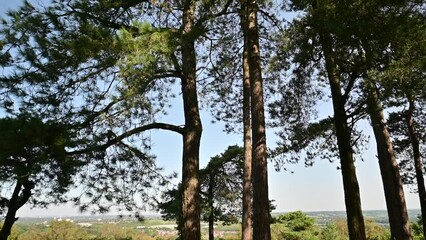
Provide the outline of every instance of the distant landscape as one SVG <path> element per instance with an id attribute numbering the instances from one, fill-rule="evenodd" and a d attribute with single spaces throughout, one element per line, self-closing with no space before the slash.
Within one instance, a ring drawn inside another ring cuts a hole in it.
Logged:
<path id="1" fill-rule="evenodd" d="M 314 212 L 304 212 L 309 216 L 313 217 L 318 225 L 325 225 L 330 223 L 338 219 L 346 219 L 346 211 L 316 211 Z M 364 218 L 372 220 L 377 223 L 384 226 L 388 226 L 389 225 L 387 212 L 384 210 L 368 210 L 363 212 Z M 408 214 L 411 221 L 417 220 L 417 215 L 421 214 L 419 209 L 409 209 Z"/>
<path id="2" fill-rule="evenodd" d="M 107 215 L 52 217 L 25 217 L 19 219 L 12 232 L 10 239 L 19 240 L 71 240 L 75 239 L 88 240 L 154 240 L 167 240 L 176 239 L 179 235 L 175 221 L 166 221 L 162 219 L 160 214 L 149 214 L 144 216 L 142 221 L 130 216 Z M 319 211 L 305 212 L 298 211 L 294 212 L 272 212 L 273 221 L 271 228 L 273 240 L 291 239 L 332 240 L 339 240 L 348 239 L 346 223 L 346 213 L 342 211 Z M 389 239 L 389 224 L 387 218 L 387 212 L 383 210 L 364 211 L 368 239 Z M 214 228 L 215 239 L 232 240 L 237 240 L 241 238 L 241 223 L 225 225 L 218 221 Z M 415 209 L 407 211 L 413 224 L 417 221 L 420 210 Z M 201 225 L 202 239 L 207 239 L 208 229 L 208 224 L 204 222 Z"/>
<path id="3" fill-rule="evenodd" d="M 60 218 L 56 217 L 25 217 L 19 218 L 17 223 L 26 225 L 31 224 L 39 224 L 44 222 L 48 222 L 54 220 L 63 219 L 61 220 L 69 219 L 76 223 L 80 223 L 97 222 L 103 223 L 115 221 L 126 222 L 138 222 L 135 218 L 127 216 L 107 215 L 95 215 L 91 216 L 65 216 Z M 305 214 L 315 219 L 316 220 L 316 224 L 322 226 L 331 223 L 336 220 L 346 218 L 346 211 L 306 211 Z M 363 211 L 365 219 L 370 219 L 377 223 L 381 225 L 388 226 L 388 218 L 386 210 L 367 210 Z M 408 214 L 411 221 L 415 221 L 420 213 L 420 209 L 409 209 Z M 162 215 L 158 214 L 149 214 L 143 216 L 148 220 L 160 220 Z M 287 213 L 285 212 L 273 212 L 271 216 L 277 216 Z M 165 224 L 173 225 L 174 223 L 165 221 Z M 142 226 L 145 223 L 141 222 Z"/>

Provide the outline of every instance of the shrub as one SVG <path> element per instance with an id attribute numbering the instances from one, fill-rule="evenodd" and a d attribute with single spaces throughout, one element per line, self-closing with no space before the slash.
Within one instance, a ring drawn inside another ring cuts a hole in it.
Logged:
<path id="1" fill-rule="evenodd" d="M 346 219 L 339 219 L 332 223 L 325 226 L 322 230 L 321 235 L 321 239 L 326 240 L 339 239 L 337 240 L 344 239 L 348 239 L 349 236 Z M 378 224 L 370 219 L 365 220 L 365 227 L 367 240 L 386 240 L 390 239 L 390 233 L 388 229 Z"/>
<path id="2" fill-rule="evenodd" d="M 311 217 L 307 216 L 307 215 L 300 211 L 294 211 L 296 212 L 292 212 L 282 215 L 278 216 L 274 221 L 278 224 L 283 224 L 287 227 L 291 229 L 293 231 L 303 231 L 308 229 L 312 227 L 315 223 L 315 219 Z"/>
<path id="3" fill-rule="evenodd" d="M 273 239 L 288 240 L 319 240 L 319 229 L 314 226 L 316 220 L 312 218 L 300 211 L 295 212 L 291 212 L 280 216 L 274 219 L 274 223 L 271 230 Z"/>
<path id="4" fill-rule="evenodd" d="M 340 231 L 339 230 L 336 224 L 327 224 L 326 226 L 322 228 L 320 240 L 344 240 L 348 238 Z"/>
<path id="5" fill-rule="evenodd" d="M 378 224 L 372 220 L 371 219 L 367 219 L 365 222 L 365 226 L 366 230 L 367 240 L 386 240 L 390 239 L 390 230 Z"/>

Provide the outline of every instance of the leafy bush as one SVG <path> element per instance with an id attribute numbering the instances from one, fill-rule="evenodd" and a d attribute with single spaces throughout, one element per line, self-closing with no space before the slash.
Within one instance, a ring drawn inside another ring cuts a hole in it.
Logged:
<path id="1" fill-rule="evenodd" d="M 12 230 L 11 228 L 11 232 L 8 238 L 8 240 L 16 240 L 20 239 L 19 236 L 24 232 L 26 231 L 21 227 L 16 225 L 13 225 Z M 0 222 L 0 229 L 2 228 L 3 224 L 4 223 Z"/>
<path id="2" fill-rule="evenodd" d="M 65 221 L 51 221 L 48 228 L 42 228 L 34 226 L 24 233 L 18 236 L 17 240 L 82 240 L 91 239 L 92 237 L 83 229 L 71 222 Z"/>
<path id="3" fill-rule="evenodd" d="M 340 232 L 336 224 L 327 224 L 326 226 L 322 228 L 320 240 L 345 240 L 348 238 L 341 232 Z"/>
<path id="4" fill-rule="evenodd" d="M 339 219 L 321 228 L 315 226 L 315 219 L 306 215 L 300 211 L 296 211 L 285 214 L 275 218 L 274 223 L 271 227 L 272 235 L 272 240 L 345 240 L 349 238 L 347 223 L 345 219 Z M 388 229 L 378 224 L 372 220 L 368 219 L 365 222 L 366 235 L 368 240 L 386 240 L 390 239 L 390 233 Z"/>
<path id="5" fill-rule="evenodd" d="M 22 233 L 18 236 L 12 238 L 12 234 L 10 239 L 15 240 L 152 240 L 156 239 L 143 232 L 131 228 L 127 228 L 117 224 L 101 224 L 99 228 L 91 228 L 89 232 L 72 222 L 64 221 L 53 221 L 46 227 L 39 225 L 32 225 L 26 232 Z M 177 239 L 175 237 L 170 239 Z"/>
<path id="6" fill-rule="evenodd" d="M 413 236 L 413 240 L 423 240 L 425 239 L 423 235 L 422 217 L 423 216 L 419 215 L 417 216 L 417 220 L 411 224 L 411 227 Z"/>
<path id="7" fill-rule="evenodd" d="M 390 239 L 390 233 L 389 229 L 382 226 L 370 219 L 367 219 L 365 222 L 365 226 L 366 230 L 367 240 L 386 240 Z"/>
<path id="8" fill-rule="evenodd" d="M 311 217 L 307 216 L 307 215 L 300 211 L 294 211 L 296 212 L 292 212 L 282 215 L 281 215 L 276 218 L 275 218 L 274 222 L 278 224 L 283 224 L 287 227 L 293 231 L 303 231 L 308 229 L 312 227 L 315 223 L 315 219 Z"/>
<path id="9" fill-rule="evenodd" d="M 322 230 L 321 239 L 326 240 L 332 240 L 348 239 L 349 236 L 346 219 L 339 219 L 332 223 L 325 226 Z M 370 219 L 365 220 L 365 227 L 367 240 L 386 240 L 390 239 L 390 233 L 388 229 L 378 224 Z"/>
<path id="10" fill-rule="evenodd" d="M 288 240 L 317 240 L 320 233 L 319 228 L 315 227 L 315 219 L 312 218 L 300 211 L 295 211 L 297 212 L 292 212 L 279 216 L 273 220 L 274 223 L 271 229 L 273 239 Z"/>

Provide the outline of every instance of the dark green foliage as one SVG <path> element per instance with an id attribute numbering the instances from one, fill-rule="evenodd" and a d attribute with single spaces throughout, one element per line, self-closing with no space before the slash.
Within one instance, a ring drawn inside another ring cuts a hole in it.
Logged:
<path id="1" fill-rule="evenodd" d="M 182 214 L 182 196 L 183 192 L 182 185 L 178 184 L 177 188 L 169 190 L 163 193 L 162 198 L 163 198 L 161 203 L 160 201 L 157 206 L 162 216 L 163 220 L 170 221 L 175 221 L 177 224 L 177 229 L 179 232 L 179 236 L 182 236 L 183 219 Z"/>
<path id="2" fill-rule="evenodd" d="M 243 49 L 243 39 L 241 27 L 241 9 L 239 1 L 235 1 L 230 4 L 229 9 L 229 13 L 212 20 L 207 27 L 211 30 L 207 32 L 208 36 L 205 45 L 207 51 L 201 50 L 200 62 L 206 65 L 206 77 L 200 80 L 201 89 L 201 93 L 204 97 L 199 100 L 208 107 L 212 114 L 213 122 L 223 122 L 225 126 L 224 131 L 228 133 L 237 133 L 242 132 L 242 117 L 243 94 L 242 90 L 243 86 L 243 65 L 242 61 Z M 264 13 L 269 14 L 259 14 L 260 33 L 262 65 L 266 69 L 269 61 L 269 57 L 275 49 L 273 48 L 274 42 L 270 41 L 275 33 L 281 28 L 281 23 L 277 17 L 276 6 L 272 1 L 267 3 L 260 3 Z M 265 73 L 265 84 L 273 85 L 278 79 L 271 74 Z"/>
<path id="3" fill-rule="evenodd" d="M 324 240 L 344 240 L 346 239 L 346 235 L 345 237 L 341 232 L 340 233 L 338 227 L 334 224 L 327 224 L 326 226 L 322 228 L 321 235 L 321 239 Z"/>
<path id="4" fill-rule="evenodd" d="M 83 227 L 70 221 L 63 220 L 59 221 L 50 221 L 47 225 L 41 224 L 36 224 L 28 226 L 28 229 L 22 229 L 20 225 L 15 226 L 9 239 L 12 240 L 144 240 L 161 239 L 152 237 L 144 231 L 133 229 L 131 226 L 125 225 L 119 222 L 113 223 L 102 223 L 94 224 L 90 227 Z M 157 233 L 153 234 L 157 236 Z"/>
<path id="5" fill-rule="evenodd" d="M 400 223 L 391 221 L 393 237 L 399 238 L 408 237 L 409 232 L 405 207 L 402 188 L 399 177 L 398 169 L 389 167 L 386 163 L 392 161 L 392 166 L 396 166 L 396 162 L 392 152 L 392 142 L 383 140 L 387 134 L 387 126 L 383 124 L 382 130 L 377 127 L 384 122 L 382 100 L 388 105 L 389 96 L 384 83 L 379 81 L 385 76 L 390 75 L 389 70 L 396 69 L 394 76 L 408 76 L 398 80 L 392 78 L 390 87 L 395 93 L 410 87 L 410 78 L 416 79 L 413 84 L 424 76 L 424 72 L 418 63 L 418 57 L 424 48 L 424 11 L 420 10 L 425 5 L 417 1 L 354 1 L 350 2 L 342 1 L 293 1 L 287 6 L 294 10 L 303 11 L 299 18 L 291 23 L 288 32 L 281 37 L 283 57 L 277 56 L 276 66 L 287 66 L 286 61 L 292 62 L 294 69 L 292 76 L 301 76 L 300 86 L 305 82 L 319 85 L 323 84 L 325 76 L 332 76 L 339 80 L 337 88 L 341 93 L 340 99 L 332 104 L 341 104 L 346 116 L 339 120 L 334 115 L 336 121 L 346 121 L 349 133 L 345 138 L 351 141 L 350 145 L 355 153 L 359 153 L 358 146 L 363 146 L 362 134 L 356 130 L 357 121 L 366 118 L 366 99 L 368 104 L 368 108 L 377 141 L 379 158 L 381 163 L 383 179 L 391 220 L 401 219 Z M 285 150 L 290 149 L 286 145 L 291 145 L 294 141 L 288 141 L 288 136 L 298 133 L 298 125 L 302 126 L 306 129 L 313 122 L 310 118 L 310 99 L 318 100 L 318 97 L 310 97 L 309 88 L 304 87 L 297 91 L 288 91 L 297 97 L 283 97 L 283 104 L 278 103 L 278 111 L 272 112 L 278 116 L 278 123 L 282 119 L 286 120 L 283 125 L 297 126 L 285 128 L 280 135 L 283 139 L 280 147 Z M 312 155 L 312 150 L 319 149 L 308 145 L 304 146 L 307 150 L 306 156 Z M 287 113 L 287 117 L 280 117 L 279 112 Z M 289 108 L 284 105 L 287 100 L 291 103 Z M 346 180 L 345 190 L 351 188 Z M 334 157 L 334 154 L 326 154 L 326 158 Z M 294 99 L 300 100 L 298 105 L 293 103 Z M 323 144 L 333 150 L 332 144 Z M 390 151 L 389 158 L 382 153 Z M 333 65 L 334 71 L 330 70 L 330 61 Z M 405 86 L 393 83 L 409 83 Z M 305 89 L 309 90 L 306 94 L 301 94 Z M 301 101 L 297 96 L 302 96 L 305 100 Z M 393 193 L 393 189 L 398 189 L 399 193 Z M 300 123 L 294 125 L 294 118 Z M 393 106 L 402 107 L 399 103 Z M 355 240 L 359 237 L 350 236 Z M 423 29 L 421 34 L 417 29 Z M 423 45 L 414 48 L 419 43 Z M 300 139 L 310 139 L 308 136 Z M 417 89 L 424 89 L 423 85 Z M 346 148 L 346 152 L 353 150 Z M 313 154 L 314 158 L 320 154 Z M 276 153 L 280 153 L 279 147 Z M 348 175 L 343 172 L 344 177 Z"/>
<path id="6" fill-rule="evenodd" d="M 297 240 L 308 239 L 313 239 L 311 240 L 320 239 L 318 236 L 320 232 L 318 227 L 314 226 L 315 222 L 313 218 L 308 216 L 300 211 L 291 212 L 274 218 L 274 223 L 271 227 L 273 234 L 273 239 Z"/>
<path id="7" fill-rule="evenodd" d="M 391 107 L 398 107 L 389 116 L 388 122 L 391 133 L 394 140 L 395 151 L 399 159 L 403 178 L 405 183 L 412 184 L 415 182 L 414 156 L 412 147 L 413 141 L 410 136 L 407 125 L 407 121 L 412 120 L 413 126 L 420 149 L 421 155 L 424 155 L 426 137 L 424 129 L 426 125 L 425 118 L 425 106 L 426 92 L 424 87 L 426 76 L 426 67 L 424 59 L 426 53 L 425 42 L 426 34 L 424 30 L 426 17 L 414 12 L 411 17 L 404 20 L 396 30 L 398 34 L 392 43 L 394 47 L 393 59 L 386 70 L 377 73 L 376 77 L 380 79 L 383 85 L 386 98 L 385 103 Z M 407 29 L 406 25 L 410 26 Z"/>
<path id="8" fill-rule="evenodd" d="M 402 177 L 405 184 L 410 184 L 415 190 L 418 186 L 415 186 L 416 180 L 416 174 L 413 157 L 412 143 L 410 140 L 409 134 L 406 122 L 407 120 L 406 109 L 389 114 L 388 123 L 393 139 L 394 144 L 395 148 L 394 148 L 398 158 Z M 416 106 L 416 108 L 412 119 L 415 123 L 414 127 L 419 141 L 420 146 L 419 147 L 423 157 L 425 152 L 426 134 L 425 136 L 424 126 L 426 126 L 426 122 L 424 122 L 425 117 L 424 104 L 420 102 Z M 424 166 L 424 156 L 422 162 Z"/>
<path id="9" fill-rule="evenodd" d="M 67 221 L 52 221 L 46 226 L 42 224 L 35 224 L 29 225 L 17 223 L 14 227 L 10 239 L 15 240 L 41 240 L 50 239 L 54 236 L 58 236 L 57 240 L 75 239 L 94 240 L 107 240 L 128 239 L 139 240 L 137 239 L 150 240 L 152 239 L 165 240 L 177 239 L 171 230 L 170 235 L 160 236 L 160 231 L 149 227 L 155 225 L 170 224 L 170 222 L 163 222 L 157 219 L 151 220 L 141 224 L 135 221 L 118 221 L 111 223 L 102 222 L 93 224 L 91 227 L 82 227 Z M 304 240 L 308 239 L 315 240 L 344 240 L 348 239 L 348 233 L 345 220 L 341 219 L 332 222 L 324 226 L 314 226 L 301 231 L 293 231 L 282 224 L 272 224 L 271 227 L 273 231 L 272 239 L 276 240 L 291 239 L 297 239 Z M 389 230 L 385 227 L 367 219 L 366 224 L 368 240 L 389 240 Z M 229 234 L 217 239 L 238 239 L 238 233 L 233 235 Z M 413 240 L 419 240 L 423 239 L 419 230 L 418 234 L 413 230 Z M 221 230 L 227 229 L 231 229 L 235 230 L 239 229 L 238 224 L 231 227 L 222 228 Z M 135 229 L 134 226 L 144 226 L 147 228 L 141 229 Z M 415 224 L 412 225 L 414 230 Z"/>
<path id="10" fill-rule="evenodd" d="M 334 162 L 338 157 L 338 148 L 335 135 L 333 115 L 327 116 L 333 111 L 323 111 L 318 115 L 318 108 L 326 109 L 331 98 L 324 54 L 319 39 L 319 32 L 323 25 L 318 27 L 319 21 L 312 15 L 311 2 L 291 1 L 291 5 L 300 9 L 304 5 L 304 13 L 292 20 L 287 29 L 276 36 L 277 50 L 271 61 L 271 70 L 280 72 L 283 79 L 276 85 L 272 86 L 278 99 L 268 104 L 272 121 L 272 125 L 277 130 L 277 134 L 280 138 L 277 148 L 272 150 L 271 156 L 276 158 L 276 169 L 282 169 L 287 162 L 294 163 L 302 160 L 307 166 L 311 166 L 316 159 L 326 159 Z M 358 89 L 353 89 L 360 84 L 353 79 L 359 73 L 353 72 L 350 63 L 353 57 L 348 55 L 349 50 L 346 46 L 339 50 L 340 44 L 337 40 L 333 43 L 339 63 L 341 86 L 343 96 L 342 103 L 345 107 L 348 125 L 350 129 L 353 149 L 357 155 L 363 151 L 367 139 L 361 131 L 357 130 L 356 125 L 359 120 L 365 117 L 365 113 L 361 96 Z M 333 22 L 330 27 L 337 28 L 340 20 L 336 19 L 338 15 L 330 5 L 330 9 L 321 16 L 321 22 Z"/>
<path id="11" fill-rule="evenodd" d="M 327 159 L 330 161 L 334 161 L 337 156 L 337 148 L 334 134 L 333 119 L 329 118 L 318 122 L 308 123 L 295 123 L 292 127 L 292 131 L 280 132 L 278 134 L 281 138 L 281 139 L 277 148 L 271 151 L 271 156 L 275 157 L 276 163 L 275 165 L 277 170 L 280 170 L 286 162 L 294 163 L 298 163 L 301 158 L 306 166 L 312 166 L 316 158 L 320 156 L 323 159 Z M 307 155 L 301 155 L 302 152 Z"/>
<path id="12" fill-rule="evenodd" d="M 150 149 L 150 139 L 143 132 L 153 129 L 161 129 L 173 131 L 183 135 L 185 144 L 183 156 L 183 185 L 185 197 L 184 205 L 189 204 L 187 208 L 183 208 L 186 225 L 189 234 L 196 238 L 199 232 L 198 175 L 199 147 L 202 129 L 198 111 L 196 79 L 198 70 L 196 48 L 201 36 L 207 36 L 208 24 L 215 19 L 227 14 L 232 1 L 223 1 L 219 4 L 208 1 L 202 1 L 196 4 L 192 1 L 179 2 L 161 1 L 95 1 L 74 0 L 66 2 L 56 0 L 48 7 L 36 7 L 27 2 L 18 11 L 11 11 L 1 30 L 2 56 L 0 61 L 6 74 L 0 78 L 0 84 L 9 95 L 1 102 L 10 114 L 19 111 L 38 112 L 43 118 L 65 122 L 73 127 L 78 145 L 69 150 L 68 155 L 77 155 L 86 160 L 85 173 L 78 174 L 77 183 L 84 186 L 86 198 L 76 197 L 72 199 L 84 210 L 96 204 L 95 211 L 106 212 L 113 206 L 127 211 L 148 206 L 157 195 L 147 190 L 164 186 L 169 181 L 169 176 L 161 176 L 161 169 L 155 166 L 154 158 L 147 153 Z M 158 117 L 165 113 L 170 98 L 179 93 L 171 91 L 176 80 L 180 81 L 185 112 L 185 126 L 157 123 Z M 188 179 L 195 179 L 192 185 L 188 184 Z"/>
<path id="13" fill-rule="evenodd" d="M 344 219 L 340 219 L 333 222 L 323 227 L 321 231 L 321 235 L 320 239 L 326 240 L 331 239 L 341 240 L 348 239 L 348 230 L 346 222 Z M 390 232 L 388 228 L 378 224 L 372 220 L 368 219 L 365 221 L 366 235 L 366 239 L 371 240 L 386 240 L 390 239 Z"/>
<path id="14" fill-rule="evenodd" d="M 202 197 L 204 204 L 202 204 L 203 208 L 205 207 L 205 212 L 202 210 L 203 219 L 208 222 L 209 215 L 213 213 L 215 221 L 222 221 L 224 225 L 238 222 L 241 211 L 243 164 L 243 157 L 244 155 L 242 147 L 234 145 L 235 146 L 229 146 L 222 154 L 212 157 L 210 161 L 206 167 L 200 171 L 200 177 L 202 181 L 201 186 Z M 213 205 L 208 206 L 210 201 L 213 201 Z"/>
<path id="15" fill-rule="evenodd" d="M 308 216 L 301 211 L 294 211 L 296 212 L 292 212 L 282 215 L 279 216 L 274 219 L 274 223 L 279 224 L 283 224 L 287 227 L 293 231 L 303 231 L 313 227 L 315 222 L 315 218 L 314 220 L 313 218 Z"/>
<path id="16" fill-rule="evenodd" d="M 1 233 L 8 235 L 8 229 L 15 220 L 16 211 L 26 204 L 33 206 L 44 207 L 53 203 L 61 203 L 72 200 L 84 211 L 90 205 L 98 207 L 93 210 L 102 212 L 109 211 L 109 206 L 122 207 L 129 211 L 140 208 L 139 201 L 135 201 L 134 196 L 139 196 L 144 201 L 142 207 L 146 206 L 155 195 L 150 195 L 143 193 L 146 189 L 154 187 L 161 187 L 168 182 L 169 177 L 158 174 L 159 169 L 154 167 L 151 158 L 121 142 L 119 144 L 125 151 L 119 149 L 105 157 L 106 148 L 90 145 L 78 153 L 69 149 L 74 149 L 78 143 L 73 126 L 68 125 L 54 121 L 43 121 L 39 118 L 24 113 L 15 117 L 7 117 L 0 120 L 0 129 L 2 133 L 0 137 L 0 180 L 1 184 L 0 213 L 6 215 L 7 228 L 3 228 Z M 73 196 L 68 193 L 71 188 L 82 186 L 86 187 L 80 196 Z M 83 200 L 88 202 L 80 201 L 84 193 Z"/>
<path id="17" fill-rule="evenodd" d="M 32 196 L 31 201 L 37 205 L 43 205 L 53 202 L 62 202 L 64 199 L 63 195 L 69 188 L 72 183 L 72 179 L 83 163 L 78 160 L 66 155 L 66 147 L 72 147 L 72 135 L 67 131 L 67 127 L 58 123 L 52 122 L 43 122 L 38 118 L 27 115 L 21 115 L 14 118 L 10 117 L 0 119 L 0 130 L 2 134 L 0 137 L 0 179 L 3 188 L 10 184 L 14 184 L 19 181 L 32 181 L 35 185 L 31 194 Z M 5 205 L 0 210 L 4 210 Z M 9 198 L 6 196 L 1 199 Z"/>
<path id="18" fill-rule="evenodd" d="M 3 90 L 2 107 L 11 115 L 25 114 L 38 116 L 43 122 L 60 123 L 70 141 L 62 143 L 67 147 L 54 154 L 65 159 L 75 159 L 70 163 L 84 165 L 77 174 L 61 174 L 65 177 L 72 178 L 74 186 L 83 186 L 84 192 L 75 196 L 67 196 L 67 199 L 76 202 L 82 210 L 89 210 L 89 206 L 94 206 L 93 211 L 106 212 L 113 206 L 121 210 L 130 211 L 135 208 L 146 208 L 157 195 L 145 190 L 164 186 L 171 177 L 160 174 L 161 169 L 155 166 L 154 157 L 147 153 L 150 147 L 149 139 L 141 132 L 166 126 L 161 124 L 153 124 L 155 114 L 160 113 L 166 104 L 164 82 L 157 84 L 153 82 L 157 78 L 157 74 L 165 74 L 169 77 L 175 76 L 173 70 L 154 67 L 152 63 L 168 57 L 175 48 L 174 42 L 164 40 L 173 38 L 169 31 L 161 30 L 150 24 L 133 22 L 138 13 L 135 7 L 142 9 L 147 7 L 144 3 L 138 2 L 112 4 L 98 1 L 55 1 L 47 7 L 34 6 L 28 2 L 18 9 L 9 12 L 0 29 L 2 56 L 1 66 L 4 74 L 0 78 L 0 84 Z M 147 60 L 146 45 L 153 45 L 149 56 L 150 64 L 144 65 L 143 61 Z M 138 49 L 145 50 L 145 55 L 136 60 L 133 55 Z M 180 127 L 166 125 L 172 129 L 180 133 Z M 140 75 L 134 76 L 134 69 L 140 69 Z M 57 173 L 47 168 L 42 170 L 51 174 Z M 55 190 L 44 185 L 45 189 Z M 138 81 L 131 80 L 138 76 Z"/>
<path id="19" fill-rule="evenodd" d="M 236 146 L 230 146 L 221 154 L 213 157 L 205 168 L 200 170 L 201 188 L 201 213 L 203 221 L 208 221 L 212 213 L 215 222 L 220 221 L 225 225 L 227 225 L 238 222 L 241 211 L 243 158 L 243 148 Z M 181 210 L 182 192 L 181 184 L 176 188 L 168 191 L 163 194 L 163 201 L 158 204 L 163 220 L 176 220 L 180 232 L 182 223 L 182 214 Z"/>
<path id="20" fill-rule="evenodd" d="M 303 240 L 307 239 L 314 240 L 344 240 L 349 239 L 349 235 L 346 220 L 342 219 L 338 220 L 321 227 L 315 225 L 315 220 L 300 211 L 292 212 L 276 217 L 276 221 L 272 226 L 273 238 L 278 240 L 282 239 L 291 240 Z M 370 220 L 365 221 L 366 230 L 367 240 L 386 240 L 390 239 L 390 233 L 388 229 Z"/>
<path id="21" fill-rule="evenodd" d="M 420 215 L 418 215 L 416 220 L 415 222 L 413 218 L 411 225 L 413 237 L 414 240 L 423 240 L 425 239 L 423 235 L 423 223 L 422 216 Z"/>

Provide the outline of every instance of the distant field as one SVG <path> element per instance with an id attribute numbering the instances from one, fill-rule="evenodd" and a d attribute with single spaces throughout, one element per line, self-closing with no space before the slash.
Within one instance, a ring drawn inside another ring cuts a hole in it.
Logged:
<path id="1" fill-rule="evenodd" d="M 175 239 L 178 233 L 176 229 L 176 224 L 172 221 L 163 221 L 159 215 L 153 215 L 145 216 L 145 221 L 139 221 L 135 218 L 127 216 L 123 217 L 108 215 L 102 215 L 100 216 L 84 216 L 57 218 L 49 218 L 45 217 L 37 218 L 20 218 L 16 224 L 17 232 L 25 236 L 25 232 L 33 236 L 35 233 L 48 235 L 51 224 L 56 225 L 56 229 L 74 229 L 73 231 L 87 237 L 81 239 L 105 239 L 95 237 L 102 236 L 115 235 L 129 238 L 122 239 L 160 239 L 164 240 Z M 346 218 L 346 213 L 342 211 L 320 211 L 316 212 L 305 212 L 305 214 L 315 219 L 315 228 L 321 229 L 330 224 L 334 224 L 338 221 Z M 241 228 L 240 224 L 234 224 L 225 226 L 218 222 L 215 226 L 215 235 L 228 240 L 239 239 Z M 374 211 L 364 211 L 365 218 L 377 223 L 387 229 L 388 224 L 386 211 L 380 210 Z M 409 210 L 409 216 L 412 221 L 415 221 L 421 210 Z M 208 228 L 207 223 L 202 223 L 202 230 L 203 240 L 207 236 Z M 39 240 L 32 238 L 22 238 L 20 237 L 15 239 L 34 240 Z M 273 213 L 273 217 L 286 213 Z M 278 234 L 283 233 L 279 229 Z M 320 230 L 313 231 L 319 232 Z"/>
<path id="2" fill-rule="evenodd" d="M 116 222 L 138 226 L 136 225 L 151 226 L 169 224 L 175 224 L 172 222 L 168 222 L 162 220 L 160 215 L 151 215 L 153 214 L 145 216 L 146 221 L 142 222 L 138 222 L 135 218 L 126 216 L 122 217 L 114 215 L 104 215 L 86 216 L 82 216 L 62 217 L 63 220 L 67 219 L 71 220 L 76 223 L 92 222 L 95 223 Z M 346 213 L 343 211 L 315 211 L 311 212 L 303 212 L 310 216 L 315 218 L 318 225 L 324 225 L 332 222 L 337 219 L 342 219 L 346 218 Z M 371 219 L 380 224 L 384 225 L 388 224 L 387 216 L 387 212 L 384 210 L 369 210 L 363 212 L 365 218 Z M 33 224 L 47 222 L 59 219 L 52 217 L 41 217 L 39 218 L 33 217 L 31 218 L 20 218 L 17 223 L 26 225 L 29 224 Z M 420 213 L 420 209 L 412 209 L 408 211 L 408 215 L 411 220 L 415 220 Z M 272 215 L 276 216 L 287 213 L 285 212 L 273 212 Z"/>
<path id="3" fill-rule="evenodd" d="M 321 226 L 328 224 L 338 219 L 346 219 L 346 211 L 317 211 L 315 212 L 303 212 L 309 216 L 315 218 L 317 224 Z M 373 221 L 385 226 L 389 225 L 387 212 L 384 210 L 368 210 L 363 212 L 364 218 L 373 220 Z M 415 220 L 420 213 L 420 209 L 409 209 L 408 214 L 410 220 Z M 276 216 L 286 213 L 284 212 L 276 212 L 271 215 Z"/>
<path id="4" fill-rule="evenodd" d="M 325 225 L 330 223 L 337 219 L 345 219 L 346 217 L 346 212 L 342 211 L 319 211 L 317 212 L 303 212 L 310 216 L 314 218 L 315 218 L 318 225 Z M 380 224 L 381 225 L 389 225 L 387 211 L 383 210 L 370 210 L 366 211 L 363 211 L 364 217 L 366 219 L 370 219 Z M 419 209 L 411 209 L 413 210 L 408 210 L 408 214 L 411 221 L 415 221 L 416 220 L 418 215 L 421 214 Z"/>

